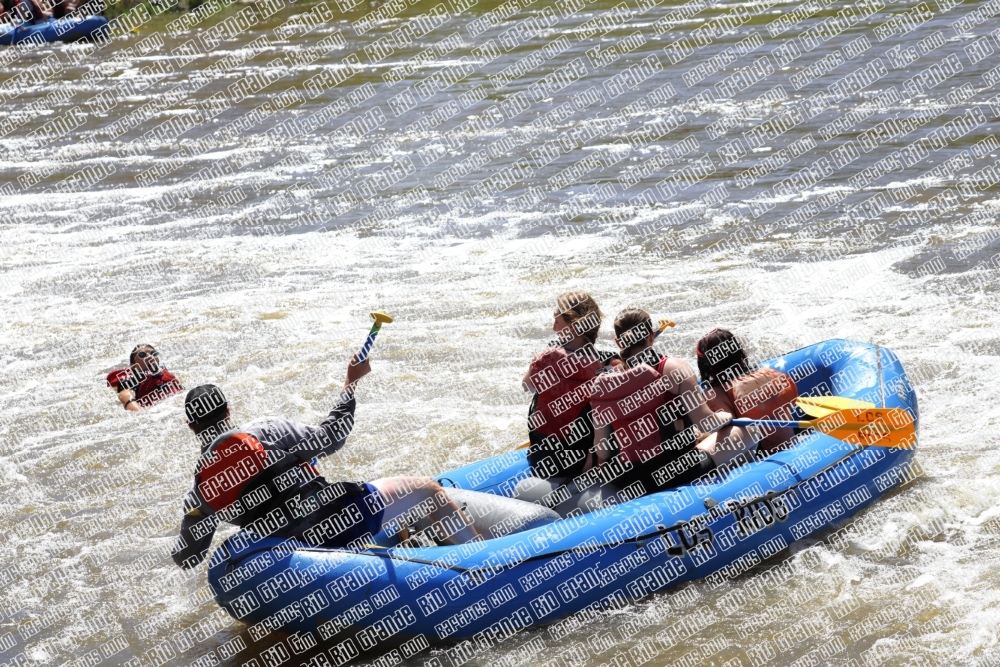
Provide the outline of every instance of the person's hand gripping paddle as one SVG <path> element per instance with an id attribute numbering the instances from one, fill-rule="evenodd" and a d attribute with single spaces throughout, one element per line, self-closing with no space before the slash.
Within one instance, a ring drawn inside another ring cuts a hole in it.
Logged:
<path id="1" fill-rule="evenodd" d="M 382 312 L 374 312 L 369 314 L 375 321 L 362 348 L 353 356 L 349 365 L 344 388 L 344 392 L 353 393 L 355 383 L 370 372 L 370 365 L 366 362 L 373 346 L 375 338 L 379 331 L 382 324 L 392 322 L 394 318 Z"/>
<path id="2" fill-rule="evenodd" d="M 356 363 L 363 363 L 367 358 L 373 346 L 376 337 L 380 330 L 382 324 L 393 322 L 393 318 L 384 312 L 375 312 L 369 313 L 374 322 L 365 342 L 358 354 Z"/>

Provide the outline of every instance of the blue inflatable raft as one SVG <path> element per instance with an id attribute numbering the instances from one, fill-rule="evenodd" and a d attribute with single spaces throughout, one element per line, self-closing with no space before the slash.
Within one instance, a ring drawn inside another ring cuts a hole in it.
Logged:
<path id="1" fill-rule="evenodd" d="M 104 16 L 95 15 L 84 17 L 70 17 L 62 19 L 51 19 L 33 24 L 16 27 L 8 26 L 0 27 L 0 45 L 20 44 L 26 42 L 42 43 L 59 41 L 66 42 L 78 41 L 92 38 L 109 23 Z"/>
<path id="2" fill-rule="evenodd" d="M 847 518 L 911 477 L 914 448 L 857 447 L 816 432 L 794 447 L 705 481 L 638 498 L 571 518 L 560 518 L 547 509 L 506 498 L 528 470 L 523 449 L 444 473 L 438 479 L 461 503 L 479 497 L 538 509 L 486 531 L 499 536 L 476 544 L 414 548 L 317 549 L 296 543 L 237 532 L 214 553 L 208 577 L 219 604 L 248 627 L 255 640 L 274 630 L 313 632 L 344 660 L 385 643 L 400 644 L 404 655 L 437 641 L 470 638 L 490 644 L 531 626 L 548 623 L 586 608 L 592 610 L 617 606 L 698 578 L 724 579 L 786 549 L 790 544 Z M 886 348 L 844 340 L 831 340 L 764 362 L 794 378 L 801 395 L 837 395 L 910 411 L 917 426 L 917 398 L 897 357 Z M 474 500 L 467 511 L 480 523 Z"/>

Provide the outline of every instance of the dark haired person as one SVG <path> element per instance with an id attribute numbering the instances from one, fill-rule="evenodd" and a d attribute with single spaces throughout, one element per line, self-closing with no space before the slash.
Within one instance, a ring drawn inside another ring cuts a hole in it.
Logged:
<path id="1" fill-rule="evenodd" d="M 228 403 L 218 387 L 206 384 L 190 390 L 184 403 L 190 429 L 200 438 L 202 454 L 195 471 L 195 481 L 185 500 L 185 514 L 173 553 L 175 563 L 187 569 L 203 561 L 219 521 L 226 521 L 264 536 L 291 538 L 313 546 L 342 547 L 369 538 L 390 523 L 404 521 L 414 512 L 430 507 L 429 516 L 440 528 L 444 542 L 455 544 L 476 540 L 480 535 L 432 478 L 400 477 L 364 482 L 329 482 L 311 465 L 312 458 L 334 453 L 343 446 L 353 426 L 355 409 L 354 386 L 370 369 L 369 361 L 358 364 L 355 356 L 348 368 L 347 377 L 339 402 L 317 428 L 274 417 L 258 418 L 236 429 L 231 421 Z"/>
<path id="2" fill-rule="evenodd" d="M 615 352 L 598 350 L 595 346 L 603 315 L 594 299 L 588 293 L 576 291 L 560 295 L 553 316 L 553 329 L 558 338 L 535 356 L 522 382 L 524 389 L 534 394 L 529 413 L 529 442 L 528 458 L 534 476 L 539 478 L 570 477 L 580 473 L 594 442 L 593 429 L 588 406 L 589 384 L 600 370 L 618 358 Z"/>
<path id="3" fill-rule="evenodd" d="M 758 367 L 750 362 L 741 343 L 729 330 L 716 328 L 699 340 L 696 347 L 697 362 L 701 379 L 713 389 L 709 403 L 714 409 L 727 411 L 738 417 L 757 419 L 791 419 L 791 409 L 798 394 L 794 381 L 784 373 L 765 367 Z M 761 439 L 759 449 L 761 453 L 768 454 L 783 448 L 794 435 L 793 429 L 780 427 Z"/>
<path id="4" fill-rule="evenodd" d="M 52 14 L 54 18 L 59 19 L 68 17 L 73 15 L 81 5 L 84 0 L 58 0 L 54 5 L 52 9 Z"/>
<path id="5" fill-rule="evenodd" d="M 730 421 L 732 416 L 725 411 L 716 412 L 711 409 L 697 382 L 694 370 L 683 360 L 662 356 L 653 349 L 655 331 L 648 312 L 640 309 L 629 309 L 618 314 L 614 326 L 624 366 L 602 374 L 593 381 L 590 401 L 596 429 L 595 465 L 604 464 L 608 452 L 617 449 L 617 460 L 611 468 L 619 473 L 612 482 L 619 490 L 641 482 L 641 493 L 649 493 L 692 481 L 717 466 L 727 465 L 753 451 L 757 443 L 747 429 L 729 426 L 717 427 Z"/>
<path id="6" fill-rule="evenodd" d="M 26 26 L 45 20 L 50 17 L 44 10 L 41 5 L 37 0 L 0 0 L 0 19 L 5 22 L 9 21 L 16 26 Z"/>
<path id="7" fill-rule="evenodd" d="M 149 407 L 158 401 L 183 390 L 180 381 L 161 364 L 158 353 L 151 345 L 141 344 L 132 349 L 129 359 L 130 368 L 114 370 L 107 375 L 107 382 L 118 394 L 119 399 L 126 410 L 134 411 Z"/>

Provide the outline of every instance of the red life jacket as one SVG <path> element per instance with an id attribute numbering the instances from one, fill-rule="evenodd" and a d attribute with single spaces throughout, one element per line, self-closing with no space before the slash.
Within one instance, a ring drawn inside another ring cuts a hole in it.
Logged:
<path id="1" fill-rule="evenodd" d="M 560 347 L 549 347 L 531 365 L 529 373 L 537 394 L 529 420 L 529 428 L 543 436 L 553 436 L 568 440 L 566 428 L 584 413 L 590 393 L 590 383 L 604 364 L 597 355 L 584 352 L 570 352 Z"/>
<path id="2" fill-rule="evenodd" d="M 595 426 L 611 425 L 617 443 L 620 449 L 620 458 L 633 464 L 641 464 L 664 453 L 663 445 L 691 423 L 687 417 L 663 423 L 670 411 L 663 409 L 678 397 L 666 390 L 660 380 L 667 358 L 663 357 L 655 369 L 644 363 L 627 370 L 601 374 L 594 380 L 591 401 Z M 675 452 L 678 457 L 684 450 Z"/>
<path id="3" fill-rule="evenodd" d="M 251 435 L 244 433 L 235 433 L 216 444 L 206 453 L 203 463 L 196 473 L 196 486 L 201 497 L 215 512 L 221 512 L 227 509 L 240 498 L 243 492 L 254 479 L 267 468 L 267 453 L 259 441 Z"/>
<path id="4" fill-rule="evenodd" d="M 198 494 L 207 506 L 216 513 L 227 512 L 226 520 L 240 526 L 247 524 L 299 492 L 317 478 L 325 483 L 311 464 L 302 462 L 287 452 L 272 451 L 269 458 L 268 451 L 256 438 L 248 433 L 236 432 L 225 436 L 211 446 L 203 456 L 195 475 L 195 484 Z M 250 502 L 241 503 L 249 494 L 253 494 Z"/>
<path id="5" fill-rule="evenodd" d="M 144 407 L 148 407 L 158 401 L 170 395 L 180 392 L 183 388 L 177 378 L 164 367 L 156 374 L 148 374 L 141 381 L 135 391 L 135 399 Z"/>
<path id="6" fill-rule="evenodd" d="M 139 402 L 143 407 L 147 407 L 168 396 L 182 391 L 183 387 L 177 378 L 164 367 L 156 374 L 148 374 L 140 380 L 138 375 L 131 369 L 117 369 L 110 372 L 107 376 L 107 384 L 119 392 L 125 389 L 134 388 L 135 401 Z"/>
<path id="7" fill-rule="evenodd" d="M 788 375 L 766 367 L 762 367 L 744 376 L 737 378 L 726 391 L 735 411 L 735 416 L 756 419 L 790 419 L 790 409 L 798 395 L 797 388 L 794 382 Z M 768 451 L 780 447 L 793 433 L 789 430 L 781 430 L 762 439 L 759 446 L 762 451 Z"/>
<path id="8" fill-rule="evenodd" d="M 132 375 L 129 369 L 117 369 L 110 372 L 106 378 L 108 386 L 113 388 L 117 391 L 121 391 L 127 387 L 132 377 Z"/>

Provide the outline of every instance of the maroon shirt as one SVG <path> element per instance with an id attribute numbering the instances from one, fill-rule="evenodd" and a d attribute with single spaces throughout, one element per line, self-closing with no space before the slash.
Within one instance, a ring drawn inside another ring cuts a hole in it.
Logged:
<path id="1" fill-rule="evenodd" d="M 139 376 L 127 369 L 113 370 L 107 377 L 108 385 L 119 391 L 134 386 L 135 401 L 143 407 L 148 407 L 160 400 L 183 390 L 182 385 L 176 377 L 164 368 L 155 374 L 149 374 L 139 380 Z"/>

